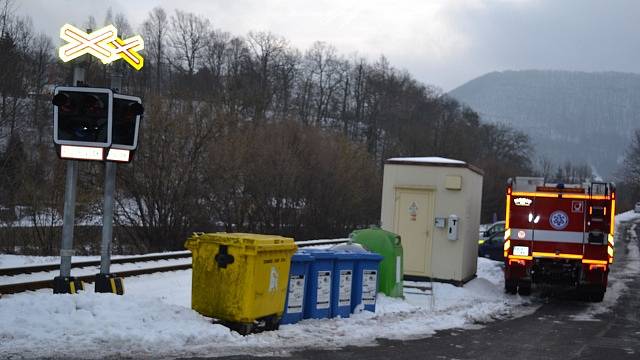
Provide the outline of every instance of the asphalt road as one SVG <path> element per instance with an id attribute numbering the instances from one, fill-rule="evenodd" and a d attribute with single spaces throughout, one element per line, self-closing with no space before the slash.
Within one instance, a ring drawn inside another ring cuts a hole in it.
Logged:
<path id="1" fill-rule="evenodd" d="M 260 357 L 259 359 L 420 359 L 519 359 L 596 359 L 601 360 L 640 359 L 640 276 L 636 274 L 624 274 L 620 272 L 619 276 L 624 276 L 629 280 L 627 289 L 609 311 L 593 317 L 584 315 L 590 304 L 574 299 L 571 293 L 557 295 L 544 299 L 539 299 L 545 303 L 534 313 L 523 317 L 490 323 L 480 329 L 474 330 L 455 329 L 443 331 L 425 339 L 405 341 L 393 341 L 378 339 L 378 346 L 368 347 L 348 347 L 338 350 L 306 350 L 294 353 L 289 357 Z M 616 268 L 623 269 L 628 260 L 626 255 L 628 251 L 627 246 L 632 239 L 626 233 L 630 224 L 621 224 L 619 231 L 626 235 L 617 245 Z M 248 359 L 253 357 L 243 356 L 234 356 L 227 359 Z M 640 239 L 640 223 L 636 230 Z"/>

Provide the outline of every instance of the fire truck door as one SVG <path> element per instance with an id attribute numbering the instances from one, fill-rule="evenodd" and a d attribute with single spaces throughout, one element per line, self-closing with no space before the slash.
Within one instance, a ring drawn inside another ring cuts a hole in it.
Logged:
<path id="1" fill-rule="evenodd" d="M 534 203 L 534 211 L 531 220 L 531 226 L 533 230 L 533 251 L 539 253 L 560 255 L 564 254 L 575 255 L 582 255 L 583 251 L 584 231 L 584 200 L 580 199 L 578 200 L 569 198 L 551 197 L 537 197 Z"/>

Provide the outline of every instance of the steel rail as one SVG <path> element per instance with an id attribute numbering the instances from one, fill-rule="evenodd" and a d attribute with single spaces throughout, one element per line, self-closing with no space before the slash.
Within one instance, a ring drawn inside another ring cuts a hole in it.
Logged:
<path id="1" fill-rule="evenodd" d="M 0 294 L 13 294 L 28 291 L 32 291 L 49 288 L 53 288 L 53 280 L 43 280 L 39 281 L 24 282 L 0 285 Z M 114 276 L 122 278 L 156 273 L 174 271 L 191 269 L 191 264 L 174 265 L 121 271 L 112 273 Z M 121 264 L 185 258 L 191 257 L 191 251 L 184 251 L 184 252 L 160 255 L 147 255 L 132 257 L 113 259 L 111 263 Z M 47 271 L 53 271 L 58 269 L 59 264 L 45 264 L 30 266 L 0 269 L 0 275 L 8 276 Z M 346 239 L 333 239 L 331 240 L 316 240 L 295 242 L 299 247 L 343 243 L 349 241 Z M 100 265 L 100 260 L 94 261 L 84 261 L 72 263 L 72 268 L 80 268 Z M 95 275 L 75 276 L 82 281 L 90 283 L 95 281 Z"/>
<path id="2" fill-rule="evenodd" d="M 52 278 L 51 280 L 46 280 L 0 285 L 0 294 L 13 294 L 28 291 L 32 291 L 54 287 Z M 139 269 L 121 271 L 112 273 L 114 276 L 123 278 L 149 274 L 174 271 L 185 270 L 191 269 L 191 264 L 180 264 L 178 265 Z M 95 281 L 95 275 L 86 275 L 84 276 L 78 276 L 74 278 L 81 280 L 81 281 L 90 283 Z"/>
<path id="3" fill-rule="evenodd" d="M 178 252 L 180 253 L 145 255 L 128 257 L 116 258 L 111 260 L 111 264 L 120 264 L 154 261 L 177 259 L 191 257 L 191 251 Z M 45 272 L 58 270 L 60 266 L 60 263 L 50 264 L 44 264 L 7 268 L 0 268 L 0 276 L 10 276 L 34 273 L 37 272 Z M 72 263 L 71 268 L 80 268 L 100 265 L 100 260 L 93 260 L 89 261 L 81 261 Z"/>

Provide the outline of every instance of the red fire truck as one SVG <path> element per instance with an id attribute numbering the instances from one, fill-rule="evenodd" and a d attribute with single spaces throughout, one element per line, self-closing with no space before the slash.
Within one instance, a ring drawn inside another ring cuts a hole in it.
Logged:
<path id="1" fill-rule="evenodd" d="M 589 301 L 602 301 L 606 290 L 609 268 L 614 261 L 615 187 L 612 183 L 594 182 L 586 184 L 548 184 L 541 178 L 517 177 L 508 181 L 506 197 L 505 239 L 504 244 L 505 272 L 505 291 L 515 294 L 530 295 L 532 283 L 576 287 Z"/>

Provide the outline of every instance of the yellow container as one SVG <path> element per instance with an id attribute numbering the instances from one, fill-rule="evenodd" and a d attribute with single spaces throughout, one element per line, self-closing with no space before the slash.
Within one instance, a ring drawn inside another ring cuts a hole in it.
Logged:
<path id="1" fill-rule="evenodd" d="M 293 239 L 279 236 L 237 233 L 195 233 L 186 241 L 185 247 L 192 251 L 192 308 L 200 314 L 229 322 L 249 324 L 256 320 L 266 318 L 279 319 L 283 314 L 288 282 L 291 258 L 297 249 Z"/>

